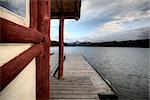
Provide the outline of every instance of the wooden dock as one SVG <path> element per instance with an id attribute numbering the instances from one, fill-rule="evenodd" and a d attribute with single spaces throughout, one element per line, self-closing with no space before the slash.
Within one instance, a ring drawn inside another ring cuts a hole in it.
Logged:
<path id="1" fill-rule="evenodd" d="M 61 80 L 59 80 L 55 77 L 51 77 L 50 84 L 51 84 L 50 91 L 50 96 L 51 100 L 100 100 L 98 94 L 103 95 L 113 95 L 115 94 L 112 90 L 106 83 L 92 67 L 81 55 L 68 55 L 67 54 L 66 59 L 64 62 L 64 72 L 63 79 Z M 111 99 L 106 99 L 109 100 Z"/>
<path id="2" fill-rule="evenodd" d="M 50 66 L 51 64 L 50 76 L 52 76 L 55 72 L 58 66 L 58 55 L 53 54 L 53 55 L 50 56 Z"/>

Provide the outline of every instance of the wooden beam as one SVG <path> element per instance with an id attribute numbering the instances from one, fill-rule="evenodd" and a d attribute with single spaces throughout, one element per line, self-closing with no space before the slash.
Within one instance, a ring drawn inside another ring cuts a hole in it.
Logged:
<path id="1" fill-rule="evenodd" d="M 52 0 L 51 3 L 53 4 L 52 7 L 51 18 L 54 19 L 60 19 L 61 16 L 64 16 L 66 20 L 67 19 L 74 19 L 78 20 L 80 18 L 80 14 L 81 0 L 70 0 L 72 1 L 68 0 Z M 69 10 L 67 9 L 71 9 L 71 13 Z"/>
<path id="2" fill-rule="evenodd" d="M 81 15 L 80 11 L 81 13 L 81 4 L 82 0 L 78 0 L 79 4 L 79 10 L 78 15 L 79 13 L 78 19 L 79 19 Z"/>
<path id="3" fill-rule="evenodd" d="M 59 30 L 59 43 L 60 41 L 59 48 L 59 64 L 58 73 L 58 77 L 60 80 L 63 76 L 63 68 L 64 54 L 64 17 L 61 17 L 60 21 Z"/>
<path id="4" fill-rule="evenodd" d="M 0 87 L 1 85 L 0 90 L 0 91 L 4 89 L 19 73 L 31 62 L 33 58 L 37 56 L 41 51 L 42 49 L 41 50 L 41 45 L 35 45 L 33 46 L 16 57 L 7 63 L 0 67 L 1 76 Z"/>
<path id="5" fill-rule="evenodd" d="M 49 50 L 50 42 L 49 38 L 50 26 L 50 0 L 38 0 L 38 13 L 37 17 L 38 15 L 37 26 L 37 30 L 41 32 L 44 36 L 44 38 L 42 42 L 41 43 L 43 46 L 41 54 L 37 56 L 36 61 L 37 66 L 36 69 L 36 82 L 37 80 L 36 85 L 36 99 L 39 100 L 49 100 L 49 94 L 50 94 L 49 92 L 50 88 L 49 90 L 50 81 L 49 72 L 50 68 L 49 63 Z"/>
<path id="6" fill-rule="evenodd" d="M 61 10 L 60 5 L 58 0 L 55 0 L 58 10 Z"/>
<path id="7" fill-rule="evenodd" d="M 63 13 L 57 12 L 53 12 L 51 16 L 51 19 L 60 19 L 62 15 L 63 16 L 64 16 L 65 19 L 74 19 L 78 20 L 79 19 L 78 14 L 77 12 L 61 12 Z"/>
<path id="8" fill-rule="evenodd" d="M 37 30 L 37 19 L 38 21 L 37 17 L 38 9 L 38 4 L 37 0 L 30 0 L 30 10 L 31 8 L 30 13 L 30 28 Z"/>
<path id="9" fill-rule="evenodd" d="M 64 0 L 60 0 L 60 6 L 61 4 L 60 9 L 60 11 L 61 15 L 63 11 L 64 13 L 64 6 L 63 8 L 64 5 L 63 4 Z"/>
<path id="10" fill-rule="evenodd" d="M 43 35 L 41 33 L 34 29 L 28 28 L 18 25 L 14 23 L 1 18 L 0 17 L 1 22 L 0 20 L 0 30 L 1 28 L 0 35 L 1 35 L 0 42 L 11 43 L 38 43 L 42 41 L 43 39 Z"/>

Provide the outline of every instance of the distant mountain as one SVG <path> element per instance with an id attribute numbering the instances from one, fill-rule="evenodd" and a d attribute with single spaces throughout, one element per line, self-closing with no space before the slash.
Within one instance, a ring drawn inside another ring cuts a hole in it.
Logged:
<path id="1" fill-rule="evenodd" d="M 57 41 L 51 41 L 51 45 L 49 46 L 59 46 L 59 42 Z M 65 46 L 67 46 L 67 43 L 64 43 Z"/>
<path id="2" fill-rule="evenodd" d="M 138 47 L 149 48 L 149 39 L 144 39 L 140 40 L 134 40 L 122 41 L 118 41 L 120 42 L 116 41 L 108 42 L 98 43 L 94 43 L 95 47 L 97 44 L 97 46 L 108 47 Z"/>
<path id="3" fill-rule="evenodd" d="M 59 42 L 57 41 L 51 41 L 51 46 L 59 46 Z"/>
<path id="4" fill-rule="evenodd" d="M 79 41 L 72 43 L 66 43 L 63 45 L 68 46 L 91 46 L 106 47 L 138 47 L 149 48 L 149 41 L 150 43 L 149 39 L 142 39 L 138 40 L 134 40 L 122 41 L 117 41 L 103 42 L 99 43 L 85 42 L 79 42 Z M 51 44 L 51 46 L 59 46 L 59 42 L 55 41 L 52 41 Z"/>
<path id="5" fill-rule="evenodd" d="M 127 40 L 137 40 L 141 39 L 139 40 L 144 39 L 149 39 L 150 38 L 149 35 L 150 31 L 150 27 L 142 27 L 144 28 L 140 28 L 132 30 L 131 30 L 124 32 L 122 39 L 123 38 L 125 38 Z"/>
<path id="6" fill-rule="evenodd" d="M 129 30 L 125 32 L 119 34 L 115 34 L 111 36 L 103 38 L 105 40 L 102 40 L 98 42 L 82 42 L 78 41 L 71 43 L 64 43 L 65 46 L 93 46 L 108 47 L 147 47 L 148 49 L 149 45 L 149 40 L 150 28 L 148 27 L 143 27 L 145 28 L 140 28 L 132 30 Z M 52 41 L 51 44 L 51 46 L 59 46 L 59 42 L 55 41 Z"/>

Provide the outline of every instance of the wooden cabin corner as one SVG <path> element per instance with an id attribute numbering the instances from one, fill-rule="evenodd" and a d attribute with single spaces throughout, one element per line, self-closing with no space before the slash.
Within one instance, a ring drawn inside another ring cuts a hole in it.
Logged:
<path id="1" fill-rule="evenodd" d="M 105 82 L 90 65 L 82 55 L 66 55 L 64 62 L 64 26 L 64 21 L 68 19 L 72 19 L 79 20 L 80 16 L 81 4 L 81 0 L 9 0 L 3 1 L 0 1 L 0 100 L 70 100 L 74 99 L 91 100 L 99 100 L 98 94 L 110 94 L 115 95 L 114 91 L 107 85 L 109 84 Z M 50 66 L 50 62 L 52 58 L 50 56 L 50 35 L 51 37 L 50 28 L 50 24 L 51 19 L 59 19 L 59 55 L 58 68 L 56 77 L 51 76 L 50 73 L 54 73 Z"/>
<path id="2" fill-rule="evenodd" d="M 15 0 L 11 1 L 5 0 L 7 1 L 0 1 L 0 92 L 0 99 L 3 100 L 49 100 L 50 94 L 50 74 L 49 76 L 50 70 L 50 42 L 50 19 L 56 18 L 60 20 L 61 25 L 60 26 L 60 39 L 61 43 L 60 50 L 60 65 L 59 76 L 62 76 L 63 70 L 62 71 L 63 65 L 62 57 L 63 55 L 63 32 L 64 24 L 63 20 L 66 18 L 73 19 L 78 19 L 80 12 L 79 7 L 80 0 L 37 0 Z M 65 6 L 69 7 L 68 3 L 73 4 L 71 7 L 71 12 L 66 12 L 67 10 Z M 72 15 L 75 13 L 77 15 Z"/>
<path id="3" fill-rule="evenodd" d="M 0 70 L 0 79 L 1 77 L 0 86 L 0 99 L 3 100 L 49 100 L 49 89 L 50 85 L 49 78 L 49 71 L 50 67 L 49 62 L 49 58 L 50 32 L 50 0 L 27 0 L 21 1 L 23 0 L 15 0 L 11 1 L 5 0 L 7 1 L 0 1 L 1 6 L 0 7 L 0 30 L 1 28 L 0 35 Z"/>

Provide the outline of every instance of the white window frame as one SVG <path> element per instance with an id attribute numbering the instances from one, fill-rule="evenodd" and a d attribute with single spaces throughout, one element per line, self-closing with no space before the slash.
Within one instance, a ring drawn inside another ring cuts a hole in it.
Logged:
<path id="1" fill-rule="evenodd" d="M 13 22 L 20 25 L 27 27 L 31 26 L 30 25 L 30 0 L 26 0 L 26 16 L 24 17 L 18 15 L 13 12 L 12 12 L 9 10 L 5 8 L 0 6 L 0 17 Z"/>

